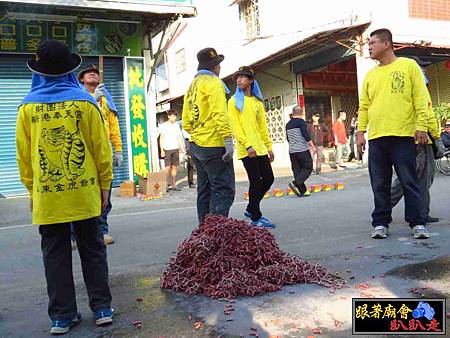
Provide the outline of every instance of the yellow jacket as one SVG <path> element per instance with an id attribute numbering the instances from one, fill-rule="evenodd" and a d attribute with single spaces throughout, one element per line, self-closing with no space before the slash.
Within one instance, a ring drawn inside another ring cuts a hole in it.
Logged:
<path id="1" fill-rule="evenodd" d="M 113 177 L 112 168 L 112 156 L 111 147 L 108 141 L 107 132 L 99 109 L 91 103 L 86 101 L 68 101 L 52 104 L 24 104 L 19 107 L 16 135 L 17 159 L 21 180 L 28 190 L 33 202 L 33 224 L 56 224 L 86 219 L 99 216 L 101 212 L 101 200 L 100 189 L 108 191 Z"/>
<path id="2" fill-rule="evenodd" d="M 265 108 L 262 102 L 254 96 L 249 97 L 245 95 L 244 100 L 244 107 L 242 113 L 235 105 L 235 99 L 232 97 L 228 102 L 228 109 L 230 116 L 233 133 L 237 142 L 237 150 L 238 160 L 248 156 L 246 149 L 250 147 L 250 146 L 254 148 L 258 156 L 262 156 L 267 155 L 269 150 L 272 150 L 272 142 L 270 138 L 267 125 Z"/>
<path id="3" fill-rule="evenodd" d="M 427 97 L 428 125 L 428 132 L 430 133 L 434 140 L 440 138 L 440 128 L 438 119 L 432 108 L 432 101 L 428 89 L 426 92 Z M 428 144 L 432 144 L 432 142 L 430 138 L 428 138 Z"/>
<path id="4" fill-rule="evenodd" d="M 211 75 L 202 74 L 195 77 L 184 97 L 184 102 L 182 115 L 183 129 L 191 135 L 191 141 L 197 145 L 203 147 L 224 147 L 224 138 L 231 137 L 232 135 L 227 107 L 226 95 L 222 81 L 218 78 Z"/>
<path id="5" fill-rule="evenodd" d="M 425 82 L 420 68 L 414 60 L 401 57 L 391 64 L 383 66 L 377 66 L 369 71 L 364 81 L 361 94 L 359 106 L 359 131 L 366 131 L 369 124 L 369 140 L 387 136 L 402 136 L 413 137 L 416 130 L 427 132 L 428 126 L 428 112 Z"/>
<path id="6" fill-rule="evenodd" d="M 100 102 L 99 100 L 99 105 L 102 111 L 105 123 L 108 133 L 108 139 L 110 139 L 112 145 L 113 145 L 115 152 L 122 152 L 122 144 L 121 135 L 118 117 L 109 107 L 105 96 L 102 96 Z"/>

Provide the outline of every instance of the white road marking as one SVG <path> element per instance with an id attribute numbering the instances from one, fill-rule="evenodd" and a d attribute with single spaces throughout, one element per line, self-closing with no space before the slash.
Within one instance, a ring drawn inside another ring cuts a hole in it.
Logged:
<path id="1" fill-rule="evenodd" d="M 146 214 L 162 213 L 167 212 L 190 209 L 196 209 L 196 206 L 190 206 L 188 207 L 172 208 L 156 210 L 143 211 L 139 212 L 127 213 L 111 215 L 107 216 L 110 218 L 124 217 L 141 215 Z M 16 225 L 10 226 L 0 227 L 0 230 L 8 230 L 12 229 L 25 228 L 34 226 L 34 224 L 26 224 L 22 225 Z M 237 205 L 246 204 L 249 202 L 237 202 L 232 205 Z"/>

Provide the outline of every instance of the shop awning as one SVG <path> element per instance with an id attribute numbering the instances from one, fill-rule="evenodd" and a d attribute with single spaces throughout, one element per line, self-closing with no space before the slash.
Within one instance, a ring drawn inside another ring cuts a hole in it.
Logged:
<path id="1" fill-rule="evenodd" d="M 343 46 L 337 42 L 341 40 L 345 41 L 357 39 L 355 38 L 362 33 L 369 27 L 370 23 L 361 24 L 323 31 L 310 36 L 300 41 L 274 53 L 252 64 L 253 68 L 258 68 L 274 62 L 284 61 L 287 63 L 293 62 L 295 67 L 295 61 L 302 59 L 302 61 L 309 56 L 332 49 L 335 50 L 340 50 L 345 52 L 352 49 Z M 352 41 L 346 43 L 352 48 L 353 43 Z M 337 60 L 329 60 L 326 62 L 332 62 Z M 337 54 L 340 58 L 338 51 Z"/>
<path id="2" fill-rule="evenodd" d="M 51 6 L 56 6 L 69 9 L 84 9 L 120 11 L 129 12 L 134 12 L 152 14 L 180 14 L 186 16 L 196 16 L 196 10 L 192 3 L 192 0 L 132 0 L 128 1 L 124 0 L 80 0 L 76 1 L 64 0 L 29 0 L 25 1 L 15 0 L 7 0 L 8 3 L 26 4 L 31 5 L 33 4 L 42 6 L 46 5 Z"/>
<path id="3" fill-rule="evenodd" d="M 420 43 L 420 40 L 419 43 L 394 43 L 395 51 L 396 55 L 398 56 L 413 57 L 418 61 L 421 66 L 427 66 L 431 64 L 440 62 L 450 60 L 450 46 L 442 46 L 434 45 L 431 43 Z"/>

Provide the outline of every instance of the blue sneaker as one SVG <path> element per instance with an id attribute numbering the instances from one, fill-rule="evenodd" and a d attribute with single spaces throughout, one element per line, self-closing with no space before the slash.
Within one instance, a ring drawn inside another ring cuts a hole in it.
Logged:
<path id="1" fill-rule="evenodd" d="M 244 212 L 244 217 L 248 218 L 249 219 L 253 218 L 252 217 L 252 214 L 247 211 Z M 268 219 L 262 216 L 261 217 L 260 219 L 264 220 L 268 222 Z"/>
<path id="2" fill-rule="evenodd" d="M 103 309 L 95 312 L 94 317 L 96 321 L 96 325 L 98 326 L 102 326 L 111 324 L 113 321 L 113 310 L 110 308 L 106 308 L 108 309 Z"/>
<path id="3" fill-rule="evenodd" d="M 275 224 L 272 223 L 268 220 L 261 217 L 260 219 L 256 221 L 252 221 L 251 224 L 252 225 L 259 227 L 270 228 L 272 229 L 276 227 Z"/>
<path id="4" fill-rule="evenodd" d="M 52 325 L 50 330 L 50 334 L 55 335 L 62 335 L 69 332 L 71 328 L 80 323 L 81 321 L 81 314 L 77 313 L 77 315 L 72 319 L 52 320 Z"/>

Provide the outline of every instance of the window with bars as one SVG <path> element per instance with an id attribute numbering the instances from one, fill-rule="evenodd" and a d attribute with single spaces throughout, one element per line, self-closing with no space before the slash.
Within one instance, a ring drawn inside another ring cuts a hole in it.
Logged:
<path id="1" fill-rule="evenodd" d="M 259 10 L 259 4 L 258 0 L 244 0 L 239 3 L 239 7 L 240 21 L 244 31 L 247 39 L 254 39 L 260 36 Z"/>

